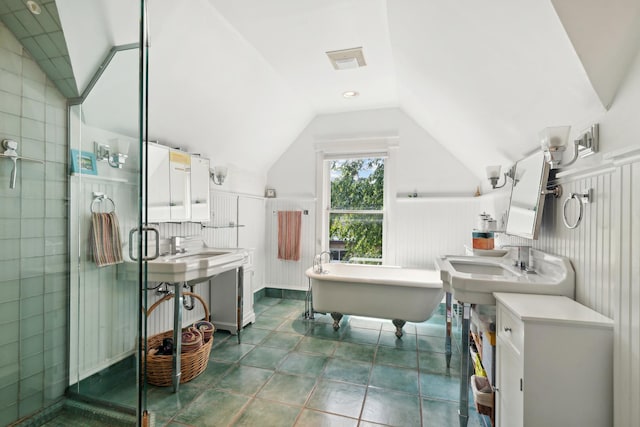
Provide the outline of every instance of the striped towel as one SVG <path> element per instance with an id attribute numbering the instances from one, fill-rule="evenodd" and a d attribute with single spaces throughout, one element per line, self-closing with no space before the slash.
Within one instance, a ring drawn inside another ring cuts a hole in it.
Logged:
<path id="1" fill-rule="evenodd" d="M 99 267 L 122 263 L 123 259 L 118 220 L 114 211 L 107 213 L 92 213 L 92 230 L 90 235 L 91 241 L 91 247 L 93 258 L 97 266 Z"/>
<path id="2" fill-rule="evenodd" d="M 301 219 L 301 211 L 278 211 L 278 259 L 296 261 L 300 260 Z"/>

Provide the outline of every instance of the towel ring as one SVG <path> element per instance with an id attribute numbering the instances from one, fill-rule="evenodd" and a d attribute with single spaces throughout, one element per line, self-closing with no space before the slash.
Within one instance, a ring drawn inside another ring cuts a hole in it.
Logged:
<path id="1" fill-rule="evenodd" d="M 103 195 L 99 196 L 96 196 L 93 200 L 90 206 L 90 209 L 91 213 L 111 213 L 115 212 L 115 205 L 114 201 L 110 198 Z M 103 212 L 94 210 L 94 207 L 97 207 L 96 203 L 100 204 L 104 202 L 105 204 L 108 200 L 111 204 L 113 208 L 109 211 Z"/>
<path id="2" fill-rule="evenodd" d="M 591 202 L 591 189 L 587 189 L 582 193 L 570 193 L 563 203 L 563 221 L 565 226 L 570 229 L 574 229 L 578 227 L 582 220 L 584 212 L 584 204 Z M 567 207 L 572 199 L 578 200 L 579 210 L 578 216 L 574 224 L 570 224 L 567 218 Z"/>

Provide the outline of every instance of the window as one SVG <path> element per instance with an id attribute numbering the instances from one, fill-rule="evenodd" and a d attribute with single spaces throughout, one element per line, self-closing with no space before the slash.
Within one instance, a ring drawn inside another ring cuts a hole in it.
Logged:
<path id="1" fill-rule="evenodd" d="M 384 193 L 385 158 L 381 157 L 367 157 L 363 158 L 332 159 L 325 161 L 327 176 L 325 194 L 328 201 L 328 214 L 326 218 L 328 222 L 328 244 L 333 260 L 366 263 L 381 263 L 383 255 Z"/>

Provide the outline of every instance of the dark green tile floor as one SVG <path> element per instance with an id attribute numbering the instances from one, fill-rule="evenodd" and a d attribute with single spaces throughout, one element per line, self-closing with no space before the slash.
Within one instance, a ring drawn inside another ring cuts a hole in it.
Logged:
<path id="1" fill-rule="evenodd" d="M 177 395 L 168 388 L 149 387 L 148 404 L 159 426 L 306 426 L 433 426 L 437 427 L 458 426 L 459 350 L 455 344 L 451 369 L 446 368 L 444 352 L 444 315 L 438 314 L 421 324 L 407 323 L 404 328 L 405 335 L 397 340 L 391 321 L 345 316 L 338 331 L 333 330 L 330 316 L 317 314 L 315 320 L 306 320 L 301 317 L 305 304 L 301 301 L 264 297 L 255 304 L 256 322 L 242 330 L 242 343 L 238 344 L 236 337 L 222 331 L 216 332 L 208 369 L 197 378 L 181 386 Z M 120 385 L 104 391 L 103 398 L 122 403 L 134 398 L 130 387 Z M 484 419 L 476 413 L 470 396 L 469 427 L 484 426 Z"/>

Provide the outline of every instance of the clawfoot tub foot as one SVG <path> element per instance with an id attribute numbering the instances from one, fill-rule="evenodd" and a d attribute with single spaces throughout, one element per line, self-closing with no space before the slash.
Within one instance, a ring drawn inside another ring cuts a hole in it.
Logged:
<path id="1" fill-rule="evenodd" d="M 334 320 L 333 325 L 334 332 L 338 330 L 340 326 L 339 323 L 343 316 L 343 314 L 336 312 L 331 312 L 331 316 Z"/>
<path id="2" fill-rule="evenodd" d="M 403 329 L 402 329 L 406 322 L 407 321 L 397 319 L 393 319 L 392 322 L 396 329 L 395 335 L 399 338 L 401 338 L 403 335 Z"/>

